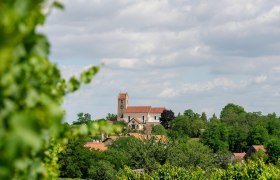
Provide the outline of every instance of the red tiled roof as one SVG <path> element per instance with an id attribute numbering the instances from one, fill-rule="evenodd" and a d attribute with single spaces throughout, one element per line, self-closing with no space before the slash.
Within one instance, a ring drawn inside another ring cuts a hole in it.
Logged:
<path id="1" fill-rule="evenodd" d="M 246 154 L 245 152 L 241 153 L 233 153 L 234 160 L 244 160 L 244 158 Z"/>
<path id="2" fill-rule="evenodd" d="M 143 106 L 128 106 L 125 112 L 128 113 L 161 113 L 166 109 L 163 107 L 159 107 Z"/>
<path id="3" fill-rule="evenodd" d="M 120 99 L 124 100 L 126 97 L 127 96 L 129 95 L 126 93 L 120 93 L 118 97 L 118 99 Z"/>
<path id="4" fill-rule="evenodd" d="M 83 146 L 90 149 L 92 149 L 102 151 L 106 151 L 108 148 L 104 143 L 96 142 L 88 142 Z"/>
<path id="5" fill-rule="evenodd" d="M 254 151 L 259 151 L 260 150 L 264 152 L 268 152 L 267 151 L 264 147 L 263 145 L 253 145 L 252 147 L 256 150 Z"/>
<path id="6" fill-rule="evenodd" d="M 150 113 L 160 113 L 160 114 L 165 110 L 167 109 L 163 107 L 153 107 L 150 109 Z"/>
<path id="7" fill-rule="evenodd" d="M 128 106 L 125 112 L 128 113 L 149 113 L 149 112 L 151 108 L 151 106 Z"/>

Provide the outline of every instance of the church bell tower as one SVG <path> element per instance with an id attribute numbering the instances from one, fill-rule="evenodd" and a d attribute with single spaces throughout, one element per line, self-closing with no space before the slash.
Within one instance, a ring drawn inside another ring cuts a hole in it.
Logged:
<path id="1" fill-rule="evenodd" d="M 117 120 L 119 121 L 123 119 L 123 117 L 128 105 L 128 101 L 129 97 L 127 93 L 120 93 L 118 96 L 118 115 Z"/>

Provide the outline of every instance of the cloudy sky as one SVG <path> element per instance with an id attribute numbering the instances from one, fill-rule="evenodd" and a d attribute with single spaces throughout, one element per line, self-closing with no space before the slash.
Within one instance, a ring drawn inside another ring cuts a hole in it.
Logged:
<path id="1" fill-rule="evenodd" d="M 141 105 L 164 106 L 173 110 L 176 114 L 190 108 L 199 113 L 204 111 L 209 115 L 218 114 L 225 105 L 231 102 L 242 106 L 248 111 L 261 111 L 265 114 L 271 112 L 280 113 L 280 0 L 198 0 L 194 1 L 188 0 L 61 0 L 65 7 L 64 11 L 53 10 L 42 31 L 48 35 L 51 43 L 51 59 L 59 65 L 64 77 L 68 78 L 72 75 L 76 75 L 84 69 L 92 65 L 106 64 L 95 78 L 91 84 L 83 86 L 79 92 L 67 96 L 64 105 L 67 112 L 66 120 L 70 122 L 76 119 L 76 114 L 80 112 L 89 112 L 95 119 L 104 117 L 109 113 L 117 113 L 117 96 L 119 92 L 128 92 L 130 97 L 130 105 Z"/>

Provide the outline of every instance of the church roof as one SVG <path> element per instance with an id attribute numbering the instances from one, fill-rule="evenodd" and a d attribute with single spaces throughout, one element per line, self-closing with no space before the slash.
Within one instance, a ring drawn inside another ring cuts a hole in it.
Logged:
<path id="1" fill-rule="evenodd" d="M 167 110 L 163 107 L 153 107 L 150 109 L 150 113 L 161 113 L 165 110 Z"/>
<path id="2" fill-rule="evenodd" d="M 159 107 L 143 106 L 128 106 L 125 112 L 128 113 L 161 113 L 166 109 L 163 107 Z"/>
<path id="3" fill-rule="evenodd" d="M 128 106 L 125 112 L 128 113 L 148 113 L 150 111 L 151 107 L 152 106 Z"/>

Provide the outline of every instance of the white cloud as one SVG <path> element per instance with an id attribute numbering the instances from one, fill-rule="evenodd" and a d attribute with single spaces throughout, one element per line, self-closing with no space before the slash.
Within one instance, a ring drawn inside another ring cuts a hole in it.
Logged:
<path id="1" fill-rule="evenodd" d="M 105 65 L 112 66 L 116 66 L 118 68 L 124 68 L 131 69 L 136 68 L 136 66 L 139 61 L 136 59 L 103 59 L 102 61 Z"/>
<path id="2" fill-rule="evenodd" d="M 116 94 L 121 91 L 127 91 L 136 99 L 135 104 L 147 103 L 151 104 L 156 103 L 181 111 L 187 105 L 197 110 L 206 110 L 210 113 L 219 111 L 222 106 L 229 102 L 239 103 L 255 111 L 262 110 L 266 112 L 273 111 L 279 111 L 279 103 L 275 97 L 279 94 L 280 82 L 279 74 L 280 70 L 280 20 L 280 1 L 249 0 L 245 2 L 241 0 L 215 0 L 211 1 L 203 0 L 199 1 L 183 0 L 108 0 L 104 1 L 96 0 L 62 0 L 66 8 L 64 12 L 54 11 L 47 22 L 47 26 L 40 30 L 46 33 L 50 38 L 52 46 L 52 57 L 62 70 L 64 77 L 70 77 L 72 74 L 76 75 L 84 69 L 86 65 L 105 63 L 106 65 L 90 85 L 74 97 L 67 98 L 68 110 L 73 113 L 79 110 L 94 108 L 99 117 L 105 116 L 109 112 L 115 111 Z M 84 100 L 78 100 L 80 95 Z"/>
<path id="3" fill-rule="evenodd" d="M 266 81 L 267 80 L 267 76 L 265 75 L 261 75 L 257 77 L 256 76 L 255 82 L 258 83 L 262 83 Z"/>

